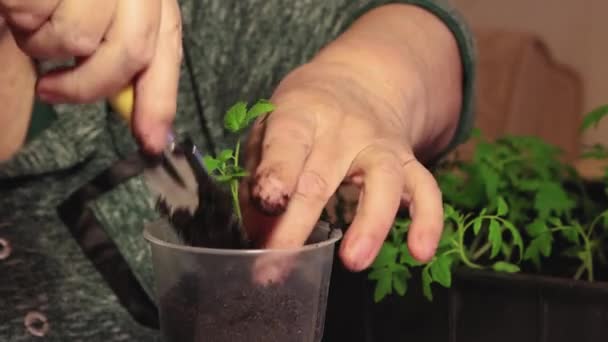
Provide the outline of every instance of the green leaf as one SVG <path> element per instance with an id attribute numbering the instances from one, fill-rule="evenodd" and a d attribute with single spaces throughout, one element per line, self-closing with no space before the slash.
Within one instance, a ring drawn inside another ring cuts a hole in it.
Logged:
<path id="1" fill-rule="evenodd" d="M 474 234 L 477 236 L 479 233 L 481 229 L 483 221 L 484 221 L 484 217 L 480 217 L 482 216 L 480 215 L 481 216 L 474 219 L 473 228 Z"/>
<path id="2" fill-rule="evenodd" d="M 552 217 L 547 220 L 551 224 L 556 227 L 560 227 L 564 225 L 563 224 L 560 218 L 556 217 Z"/>
<path id="3" fill-rule="evenodd" d="M 570 199 L 568 195 L 560 184 L 553 181 L 549 181 L 541 184 L 535 197 L 534 203 L 534 207 L 538 212 L 540 217 L 543 218 L 547 217 L 553 213 L 559 215 L 573 208 L 575 203 Z"/>
<path id="4" fill-rule="evenodd" d="M 376 303 L 381 301 L 383 298 L 392 293 L 392 276 L 389 271 L 387 275 L 379 277 L 377 281 L 374 293 L 374 300 Z"/>
<path id="5" fill-rule="evenodd" d="M 495 271 L 501 272 L 512 273 L 516 273 L 520 271 L 520 267 L 514 264 L 502 261 L 497 261 L 499 262 L 494 263 L 492 267 Z"/>
<path id="6" fill-rule="evenodd" d="M 452 260 L 449 255 L 441 255 L 432 262 L 430 266 L 430 271 L 433 279 L 444 287 L 449 288 L 451 285 L 451 270 L 450 268 Z"/>
<path id="7" fill-rule="evenodd" d="M 444 204 L 444 219 L 446 220 L 450 219 L 454 219 L 457 217 L 457 213 L 453 206 L 452 206 L 448 204 Z"/>
<path id="8" fill-rule="evenodd" d="M 487 199 L 493 200 L 497 195 L 498 188 L 500 177 L 498 173 L 490 167 L 486 165 L 480 165 L 480 170 L 479 168 L 480 173 L 483 178 L 485 186 L 486 193 Z"/>
<path id="9" fill-rule="evenodd" d="M 221 151 L 217 159 L 222 162 L 225 162 L 233 157 L 233 150 L 229 149 L 225 149 Z"/>
<path id="10" fill-rule="evenodd" d="M 535 220 L 527 226 L 526 225 L 526 230 L 531 237 L 536 237 L 542 234 L 546 234 L 550 232 L 545 222 L 542 220 L 536 219 L 538 220 Z"/>
<path id="11" fill-rule="evenodd" d="M 254 120 L 261 115 L 271 112 L 275 109 L 275 107 L 272 103 L 267 100 L 260 100 L 254 105 L 253 105 L 247 113 L 246 119 L 246 123 L 248 124 L 252 121 Z"/>
<path id="12" fill-rule="evenodd" d="M 524 250 L 524 243 L 521 235 L 519 231 L 510 221 L 504 220 L 503 225 L 508 229 L 511 234 L 513 241 L 514 245 L 518 247 L 519 253 L 519 258 L 521 259 L 523 258 Z"/>
<path id="13" fill-rule="evenodd" d="M 508 206 L 503 197 L 498 197 L 497 211 L 497 215 L 499 216 L 503 216 L 507 214 L 508 212 Z"/>
<path id="14" fill-rule="evenodd" d="M 388 242 L 385 242 L 382 246 L 377 256 L 372 265 L 373 268 L 388 267 L 396 263 L 397 257 L 399 250 L 395 246 Z"/>
<path id="15" fill-rule="evenodd" d="M 407 272 L 395 272 L 392 279 L 393 281 L 393 287 L 396 293 L 401 296 L 405 295 L 405 294 L 407 290 L 407 282 L 410 277 L 409 271 Z"/>
<path id="16" fill-rule="evenodd" d="M 540 267 L 540 261 L 541 255 L 546 257 L 550 256 L 552 249 L 552 245 L 553 239 L 551 234 L 542 234 L 537 237 L 533 239 L 526 250 L 524 257 L 525 260 L 530 260 L 538 267 Z"/>
<path id="17" fill-rule="evenodd" d="M 425 267 L 422 272 L 422 280 L 423 294 L 429 301 L 433 301 L 433 297 L 431 288 L 431 284 L 433 280 L 430 274 L 429 269 L 428 267 Z"/>
<path id="18" fill-rule="evenodd" d="M 440 248 L 446 247 L 451 245 L 452 243 L 453 238 L 455 234 L 454 228 L 449 224 L 447 224 L 443 226 L 445 226 L 440 240 L 438 246 Z"/>
<path id="19" fill-rule="evenodd" d="M 502 233 L 501 228 L 498 221 L 491 219 L 489 227 L 489 234 L 488 238 L 492 246 L 490 259 L 496 257 L 500 251 L 503 242 L 502 237 Z"/>
<path id="20" fill-rule="evenodd" d="M 227 112 L 224 118 L 224 124 L 225 128 L 231 132 L 235 133 L 241 130 L 246 124 L 247 106 L 245 102 L 238 102 L 232 106 Z"/>
<path id="21" fill-rule="evenodd" d="M 597 127 L 602 118 L 608 115 L 608 105 L 598 107 L 589 113 L 584 117 L 583 122 L 581 126 L 581 131 L 585 131 L 591 127 Z"/>
<path id="22" fill-rule="evenodd" d="M 203 158 L 203 163 L 207 171 L 207 172 L 211 173 L 216 170 L 218 169 L 221 164 L 221 162 L 213 157 L 209 155 L 205 155 Z"/>
<path id="23" fill-rule="evenodd" d="M 407 244 L 403 243 L 399 248 L 400 254 L 399 263 L 401 264 L 405 264 L 411 266 L 418 266 L 422 265 L 422 263 L 413 258 L 413 257 L 410 253 Z"/>
<path id="24" fill-rule="evenodd" d="M 579 244 L 580 243 L 579 238 L 579 236 L 576 229 L 572 227 L 564 227 L 566 228 L 560 231 L 560 232 L 563 237 L 570 242 L 575 244 Z"/>

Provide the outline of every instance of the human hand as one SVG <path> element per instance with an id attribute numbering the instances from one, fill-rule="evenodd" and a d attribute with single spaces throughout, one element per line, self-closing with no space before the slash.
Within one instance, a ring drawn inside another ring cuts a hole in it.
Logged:
<path id="1" fill-rule="evenodd" d="M 273 113 L 255 123 L 248 141 L 245 164 L 252 176 L 241 188 L 244 220 L 250 235 L 259 245 L 268 248 L 285 248 L 301 246 L 310 234 L 328 200 L 343 181 L 360 185 L 362 190 L 356 215 L 341 244 L 340 256 L 345 266 L 355 272 L 368 267 L 375 258 L 393 223 L 400 204 L 408 205 L 413 220 L 408 237 L 408 245 L 412 255 L 421 262 L 433 258 L 443 227 L 443 212 L 441 194 L 433 175 L 414 157 L 412 135 L 408 115 L 424 115 L 414 98 L 395 103 L 384 95 L 388 88 L 367 78 L 359 77 L 345 66 L 312 62 L 297 69 L 287 76 L 270 99 L 277 108 Z M 417 86 L 416 79 L 412 78 L 412 89 Z"/>
<path id="2" fill-rule="evenodd" d="M 165 145 L 169 128 L 176 111 L 177 89 L 181 59 L 181 20 L 177 0 L 141 0 L 137 1 L 119 0 L 0 0 L 0 16 L 5 18 L 18 45 L 30 58 L 41 60 L 68 60 L 74 57 L 77 61 L 76 66 L 53 71 L 40 77 L 36 91 L 41 100 L 51 103 L 90 103 L 116 94 L 129 83 L 134 82 L 136 95 L 132 126 L 135 136 L 149 152 L 159 152 Z"/>

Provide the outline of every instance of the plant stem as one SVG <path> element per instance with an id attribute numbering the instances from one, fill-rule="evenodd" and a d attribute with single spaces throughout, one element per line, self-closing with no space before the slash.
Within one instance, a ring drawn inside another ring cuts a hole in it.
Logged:
<path id="1" fill-rule="evenodd" d="M 239 200 L 238 189 L 239 183 L 238 179 L 232 179 L 230 183 L 230 187 L 233 199 L 233 203 L 235 212 L 240 223 L 242 224 L 242 213 L 241 213 Z"/>
<path id="2" fill-rule="evenodd" d="M 472 255 L 472 259 L 475 260 L 476 260 L 484 254 L 491 248 L 492 244 L 489 242 L 488 242 L 484 245 Z"/>
<path id="3" fill-rule="evenodd" d="M 230 186 L 233 199 L 234 209 L 240 224 L 242 225 L 243 222 L 242 217 L 239 200 L 239 194 L 238 190 L 239 184 L 239 179 L 237 178 L 231 181 Z M 240 139 L 238 139 L 236 143 L 234 155 L 234 169 L 237 170 L 239 165 L 240 143 Z"/>
<path id="4" fill-rule="evenodd" d="M 467 266 L 474 269 L 480 269 L 483 267 L 481 266 L 476 264 L 468 259 L 464 245 L 464 237 L 466 229 L 472 225 L 468 224 L 464 226 L 463 227 L 462 223 L 458 222 L 459 240 L 459 245 L 458 247 L 460 252 L 460 256 L 463 263 Z"/>
<path id="5" fill-rule="evenodd" d="M 234 158 L 234 167 L 237 168 L 239 164 L 238 165 L 239 161 L 240 147 L 240 139 L 238 139 L 235 147 Z"/>

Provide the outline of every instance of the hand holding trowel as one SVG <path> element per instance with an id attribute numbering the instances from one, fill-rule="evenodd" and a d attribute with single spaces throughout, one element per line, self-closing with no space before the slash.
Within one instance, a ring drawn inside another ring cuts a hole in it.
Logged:
<path id="1" fill-rule="evenodd" d="M 231 198 L 227 192 L 211 178 L 204 167 L 200 152 L 189 138 L 179 142 L 173 132 L 169 134 L 166 147 L 160 155 L 150 161 L 143 173 L 146 184 L 155 197 L 160 212 L 168 217 L 183 243 L 194 246 L 223 247 L 246 244 L 244 231 L 233 214 Z M 134 103 L 134 89 L 130 86 L 108 100 L 112 109 L 130 124 Z"/>

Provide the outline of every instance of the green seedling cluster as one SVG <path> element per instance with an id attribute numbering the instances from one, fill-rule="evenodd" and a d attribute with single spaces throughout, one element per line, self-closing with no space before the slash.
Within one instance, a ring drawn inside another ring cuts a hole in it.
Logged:
<path id="1" fill-rule="evenodd" d="M 374 298 L 376 302 L 393 293 L 404 295 L 414 268 L 420 269 L 424 296 L 432 301 L 432 284 L 437 283 L 444 287 L 451 287 L 454 267 L 493 270 L 499 272 L 541 272 L 550 258 L 561 258 L 575 264 L 571 276 L 576 279 L 595 280 L 594 265 L 606 265 L 608 260 L 604 254 L 608 233 L 608 211 L 589 197 L 582 178 L 573 168 L 559 160 L 560 150 L 535 137 L 507 136 L 492 142 L 486 141 L 477 130 L 472 137 L 478 141 L 472 161 L 447 162 L 437 170 L 436 176 L 443 194 L 445 226 L 435 257 L 423 265 L 412 258 L 405 242 L 410 222 L 408 218 L 398 218 L 370 270 L 369 278 L 376 282 Z M 608 114 L 608 105 L 589 113 L 584 119 L 580 130 L 586 130 L 596 126 L 600 120 Z M 603 145 L 594 145 L 583 151 L 582 158 L 606 159 L 608 151 Z M 608 169 L 603 180 L 604 190 L 608 195 Z"/>
<path id="2" fill-rule="evenodd" d="M 242 224 L 242 216 L 239 201 L 239 181 L 248 175 L 247 171 L 240 165 L 239 161 L 241 142 L 240 138 L 238 138 L 234 149 L 224 149 L 215 157 L 207 155 L 203 158 L 203 162 L 207 170 L 217 181 L 229 184 L 230 190 L 232 196 L 235 213 Z M 272 112 L 275 108 L 273 104 L 266 100 L 260 100 L 248 109 L 246 102 L 238 102 L 231 107 L 226 113 L 224 117 L 224 127 L 230 132 L 234 134 L 238 134 L 242 132 L 256 119 L 261 116 Z"/>

